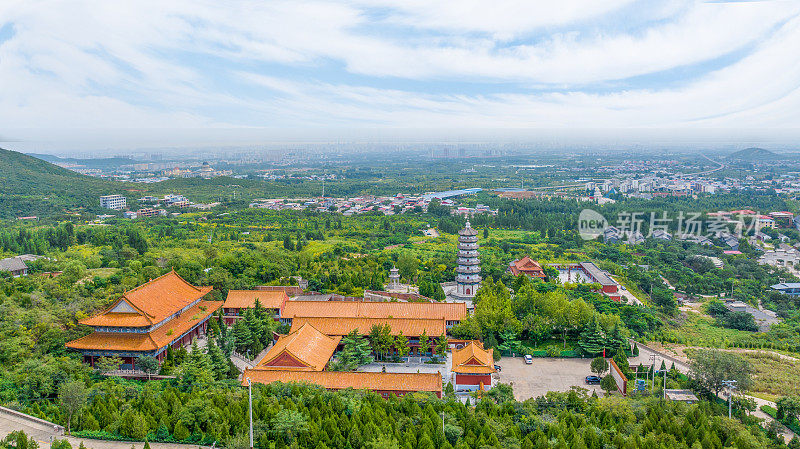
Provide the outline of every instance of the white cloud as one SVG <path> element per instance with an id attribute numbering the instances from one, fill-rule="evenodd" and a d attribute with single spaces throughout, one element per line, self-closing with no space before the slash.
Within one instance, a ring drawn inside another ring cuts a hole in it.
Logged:
<path id="1" fill-rule="evenodd" d="M 792 1 L 705 3 L 679 0 L 641 9 L 653 3 L 630 0 L 548 2 L 462 0 L 445 2 L 357 0 L 348 3 L 319 1 L 144 1 L 127 3 L 78 0 L 70 2 L 49 1 L 0 3 L 0 25 L 13 24 L 14 36 L 0 45 L 0 135 L 12 128 L 181 128 L 242 126 L 333 127 L 665 127 L 796 127 L 800 80 L 800 4 Z M 623 80 L 638 76 L 648 76 L 631 85 Z"/>

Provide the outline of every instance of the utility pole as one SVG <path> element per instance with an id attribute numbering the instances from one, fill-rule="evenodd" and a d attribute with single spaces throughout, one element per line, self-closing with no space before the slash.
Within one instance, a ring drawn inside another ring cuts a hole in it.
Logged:
<path id="1" fill-rule="evenodd" d="M 737 388 L 736 385 L 737 381 L 735 380 L 724 380 L 723 379 L 722 384 L 726 386 L 728 390 L 729 412 L 729 420 L 732 416 L 732 401 L 733 391 Z"/>
<path id="2" fill-rule="evenodd" d="M 251 380 L 252 379 L 248 378 L 248 384 L 249 406 L 249 437 L 250 449 L 254 449 L 253 434 L 253 421 L 252 416 L 253 418 L 252 407 L 252 385 Z"/>

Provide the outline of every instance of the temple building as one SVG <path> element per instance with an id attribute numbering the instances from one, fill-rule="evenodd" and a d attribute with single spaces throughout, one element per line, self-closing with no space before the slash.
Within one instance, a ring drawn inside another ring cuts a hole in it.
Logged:
<path id="1" fill-rule="evenodd" d="M 329 390 L 341 390 L 345 389 L 364 390 L 371 390 L 386 398 L 393 394 L 399 397 L 409 393 L 418 392 L 429 392 L 441 398 L 442 394 L 442 381 L 440 373 L 401 373 L 367 372 L 306 371 L 269 370 L 257 368 L 245 369 L 242 378 L 242 386 L 248 386 L 248 379 L 254 383 L 269 384 L 274 382 L 291 383 L 305 383 L 318 385 Z"/>
<path id="2" fill-rule="evenodd" d="M 289 298 L 284 290 L 272 290 L 268 291 L 258 290 L 230 290 L 223 305 L 223 320 L 227 326 L 232 326 L 242 315 L 246 309 L 254 309 L 257 301 L 260 306 L 271 310 L 277 320 L 285 303 Z"/>
<path id="3" fill-rule="evenodd" d="M 450 329 L 454 325 L 467 318 L 467 306 L 463 303 L 395 302 L 359 301 L 312 301 L 297 300 L 286 302 L 281 312 L 280 321 L 285 324 L 292 324 L 293 320 L 297 318 L 356 318 L 418 320 L 443 320 L 446 329 Z"/>
<path id="4" fill-rule="evenodd" d="M 308 322 L 300 323 L 300 319 L 295 319 L 290 334 L 280 337 L 257 366 L 253 368 L 246 368 L 242 376 L 242 385 L 247 386 L 249 380 L 255 383 L 269 384 L 275 382 L 290 382 L 315 384 L 331 390 L 349 389 L 372 390 L 387 398 L 392 394 L 399 396 L 412 392 L 430 392 L 441 398 L 442 381 L 440 373 L 403 373 L 326 371 L 327 367 L 340 344 L 341 336 L 337 335 L 329 336 Z M 331 327 L 332 333 L 337 334 L 344 332 Z"/>
<path id="5" fill-rule="evenodd" d="M 494 366 L 493 349 L 485 350 L 479 341 L 472 341 L 463 348 L 452 351 L 452 364 L 453 382 L 454 386 L 457 391 L 470 390 L 487 390 L 492 388 L 492 374 L 496 372 Z"/>
<path id="6" fill-rule="evenodd" d="M 93 365 L 99 357 L 119 357 L 124 361 L 120 369 L 136 369 L 136 359 L 143 356 L 156 357 L 160 362 L 164 358 L 168 347 L 175 349 L 191 344 L 194 339 L 205 335 L 209 317 L 222 306 L 222 302 L 203 299 L 213 290 L 211 286 L 199 287 L 191 285 L 173 271 L 126 292 L 108 308 L 99 314 L 80 321 L 84 325 L 92 327 L 93 333 L 67 343 L 67 347 L 81 352 L 85 363 Z"/>
<path id="7" fill-rule="evenodd" d="M 463 298 L 473 298 L 481 282 L 478 247 L 478 232 L 472 228 L 469 221 L 467 220 L 465 228 L 459 231 L 458 244 L 458 253 L 456 274 L 456 296 Z"/>
<path id="8" fill-rule="evenodd" d="M 544 279 L 546 276 L 543 269 L 538 262 L 534 261 L 528 256 L 526 256 L 521 259 L 515 260 L 509 264 L 508 272 L 514 276 L 518 276 L 520 274 L 524 274 L 532 278 Z"/>
<path id="9" fill-rule="evenodd" d="M 297 329 L 292 331 L 287 335 L 281 336 L 268 352 L 258 366 L 259 368 L 278 369 L 301 371 L 323 371 L 336 350 L 341 338 L 340 336 L 329 337 L 318 330 L 310 324 L 304 324 Z"/>

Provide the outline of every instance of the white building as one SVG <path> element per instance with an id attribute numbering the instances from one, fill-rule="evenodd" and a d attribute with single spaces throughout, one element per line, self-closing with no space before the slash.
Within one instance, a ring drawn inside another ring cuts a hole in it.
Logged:
<path id="1" fill-rule="evenodd" d="M 123 210 L 126 206 L 126 197 L 119 195 L 113 195 L 100 196 L 100 206 L 104 208 L 116 210 Z"/>

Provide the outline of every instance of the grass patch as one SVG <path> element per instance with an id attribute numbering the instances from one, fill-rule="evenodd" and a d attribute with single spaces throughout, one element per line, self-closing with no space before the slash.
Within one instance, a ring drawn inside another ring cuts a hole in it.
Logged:
<path id="1" fill-rule="evenodd" d="M 691 346 L 716 347 L 727 347 L 728 343 L 745 337 L 751 336 L 754 333 L 715 326 L 714 319 L 690 311 L 682 315 L 683 320 L 675 324 L 679 324 L 673 328 L 665 331 L 668 341 L 679 343 Z"/>
<path id="2" fill-rule="evenodd" d="M 764 352 L 746 352 L 737 354 L 747 360 L 754 369 L 752 390 L 753 395 L 764 399 L 774 401 L 783 396 L 800 396 L 800 372 L 796 366 L 797 362 L 782 358 L 778 355 Z"/>

